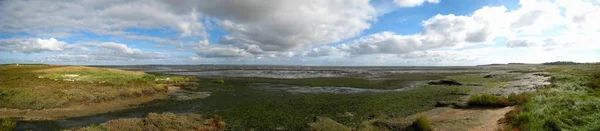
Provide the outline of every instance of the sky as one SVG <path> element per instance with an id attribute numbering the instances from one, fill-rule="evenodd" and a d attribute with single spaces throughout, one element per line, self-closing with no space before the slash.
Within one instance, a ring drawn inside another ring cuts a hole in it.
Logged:
<path id="1" fill-rule="evenodd" d="M 463 66 L 496 63 L 538 63 L 554 61 L 600 62 L 600 0 L 318 0 L 101 0 L 64 1 L 60 0 L 1 0 L 0 5 L 0 63 L 34 63 L 88 65 L 174 64 L 179 65 L 213 64 L 242 65 L 312 65 L 335 66 Z"/>

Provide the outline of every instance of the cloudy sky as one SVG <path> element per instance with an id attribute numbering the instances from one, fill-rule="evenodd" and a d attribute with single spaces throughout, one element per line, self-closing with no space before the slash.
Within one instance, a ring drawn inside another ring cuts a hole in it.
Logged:
<path id="1" fill-rule="evenodd" d="M 0 63 L 98 64 L 262 64 L 301 65 L 358 65 L 403 66 L 426 65 L 471 65 L 495 63 L 519 62 L 534 63 L 564 60 L 582 62 L 600 61 L 600 0 L 382 0 L 191 0 L 187 1 L 155 0 L 93 0 L 71 1 L 35 0 L 2 0 L 0 4 Z"/>

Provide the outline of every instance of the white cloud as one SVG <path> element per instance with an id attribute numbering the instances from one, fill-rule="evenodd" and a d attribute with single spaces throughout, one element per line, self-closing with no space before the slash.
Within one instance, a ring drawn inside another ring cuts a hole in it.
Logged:
<path id="1" fill-rule="evenodd" d="M 256 45 L 258 49 L 265 51 L 280 51 L 284 52 L 299 47 L 327 44 L 357 36 L 364 30 L 370 27 L 370 22 L 375 20 L 375 9 L 370 5 L 368 0 L 331 0 L 325 1 L 321 0 L 303 1 L 298 1 L 291 0 L 287 1 L 272 1 L 266 2 L 248 1 L 230 1 L 208 2 L 198 6 L 206 8 L 199 9 L 206 13 L 206 15 L 218 18 L 221 26 L 231 34 L 221 43 L 227 43 L 232 40 L 237 40 L 236 46 L 245 46 Z"/>
<path id="2" fill-rule="evenodd" d="M 451 14 L 449 15 L 437 15 L 423 22 L 424 31 L 420 33 L 411 35 L 399 35 L 392 32 L 383 32 L 366 36 L 358 40 L 348 43 L 345 50 L 354 55 L 369 54 L 376 54 L 380 53 L 389 54 L 401 54 L 438 48 L 460 46 L 472 43 L 480 43 L 489 41 L 492 37 L 493 33 L 489 23 L 475 17 L 463 16 L 456 16 Z"/>
<path id="3" fill-rule="evenodd" d="M 394 0 L 396 4 L 397 4 L 401 7 L 413 7 L 422 5 L 424 3 L 432 3 L 436 4 L 440 2 L 440 0 Z"/>
<path id="4" fill-rule="evenodd" d="M 124 29 L 133 28 L 139 28 L 148 29 L 166 27 L 181 31 L 181 36 L 188 36 L 192 35 L 199 36 L 206 36 L 205 27 L 199 20 L 199 15 L 193 10 L 188 8 L 184 11 L 176 12 L 169 6 L 159 1 L 143 1 L 139 0 L 129 1 L 119 1 L 115 0 L 105 1 L 58 1 L 36 0 L 28 1 L 1 1 L 0 7 L 0 32 L 17 33 L 25 32 L 40 35 L 47 34 L 53 34 L 62 35 L 66 33 L 81 31 L 90 31 L 100 34 L 110 34 L 117 35 L 129 33 Z"/>
<path id="5" fill-rule="evenodd" d="M 52 55 L 45 58 L 46 60 L 51 61 L 73 62 L 94 61 L 104 61 L 127 60 L 145 60 L 149 59 L 154 60 L 165 59 L 169 57 L 169 55 L 163 53 L 143 51 L 139 49 L 129 47 L 125 44 L 112 42 L 89 42 L 87 43 L 71 44 L 65 48 L 65 50 L 60 52 L 56 55 Z"/>
<path id="6" fill-rule="evenodd" d="M 63 50 L 63 49 L 66 44 L 67 43 L 63 41 L 59 41 L 54 38 L 44 39 L 39 38 L 35 39 L 29 38 L 31 39 L 12 38 L 14 39 L 0 39 L 0 51 L 11 52 L 32 53 L 37 53 L 45 51 L 59 51 Z"/>

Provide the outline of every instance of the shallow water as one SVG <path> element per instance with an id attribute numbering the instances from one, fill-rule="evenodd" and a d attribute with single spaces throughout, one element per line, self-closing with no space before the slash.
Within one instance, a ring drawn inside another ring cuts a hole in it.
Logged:
<path id="1" fill-rule="evenodd" d="M 423 84 L 425 82 L 412 82 L 414 83 L 407 86 L 407 87 L 395 89 L 367 89 L 363 88 L 343 87 L 332 87 L 326 86 L 320 87 L 298 86 L 293 86 L 282 84 L 257 83 L 251 84 L 249 86 L 254 88 L 270 90 L 281 90 L 293 93 L 322 93 L 345 94 L 351 94 L 356 93 L 373 92 L 377 93 L 386 92 L 399 92 L 404 91 L 411 90 L 418 86 Z"/>

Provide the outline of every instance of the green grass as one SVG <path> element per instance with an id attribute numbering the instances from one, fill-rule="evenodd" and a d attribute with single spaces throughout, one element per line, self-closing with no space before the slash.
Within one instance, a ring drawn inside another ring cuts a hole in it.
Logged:
<path id="1" fill-rule="evenodd" d="M 138 72 L 88 67 L 74 66 L 31 65 L 1 65 L 0 70 L 0 102 L 0 108 L 27 109 L 45 109 L 62 107 L 66 107 L 91 103 L 98 103 L 144 96 L 152 96 L 164 91 L 157 86 L 156 83 L 169 83 L 184 78 L 164 76 L 159 76 Z M 160 80 L 168 78 L 170 80 Z"/>
<path id="2" fill-rule="evenodd" d="M 600 74 L 600 66 L 596 65 L 573 65 L 571 66 L 547 66 L 546 70 L 550 72 L 553 77 L 552 84 L 532 95 L 529 101 L 523 106 L 523 110 L 515 115 L 510 122 L 513 128 L 518 128 L 522 130 L 555 130 L 559 129 L 566 130 L 600 130 L 600 107 L 598 103 L 600 103 L 600 92 L 588 84 L 600 80 L 595 77 Z"/>

